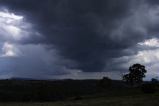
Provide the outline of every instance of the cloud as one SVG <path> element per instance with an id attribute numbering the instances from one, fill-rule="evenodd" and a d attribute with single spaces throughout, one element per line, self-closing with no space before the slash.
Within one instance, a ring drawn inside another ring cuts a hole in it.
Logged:
<path id="1" fill-rule="evenodd" d="M 20 53 L 18 49 L 13 45 L 8 43 L 9 42 L 5 42 L 2 48 L 2 53 L 0 57 L 15 57 L 19 55 Z"/>
<path id="2" fill-rule="evenodd" d="M 154 38 L 146 40 L 143 42 L 137 43 L 142 46 L 155 47 L 159 47 L 159 40 L 157 38 Z"/>
<path id="3" fill-rule="evenodd" d="M 151 80 L 149 79 L 154 78 L 158 76 L 159 57 L 158 53 L 159 55 L 159 47 L 156 45 L 158 45 L 158 41 L 159 39 L 157 38 L 151 38 L 153 39 L 148 39 L 142 42 L 141 42 L 137 44 L 141 46 L 137 46 L 139 50 L 138 51 L 136 54 L 127 56 L 124 56 L 117 58 L 114 59 L 114 64 L 119 64 L 119 68 L 127 70 L 129 66 L 135 63 L 139 63 L 145 65 L 147 70 L 146 77 L 147 75 L 146 80 Z"/>
<path id="4" fill-rule="evenodd" d="M 71 0 L 39 0 L 37 5 L 37 0 L 0 0 L 1 5 L 7 8 L 9 12 L 0 12 L 4 16 L 0 17 L 0 22 L 3 23 L 3 31 L 1 26 L 0 28 L 0 32 L 4 39 L 0 41 L 4 43 L 9 41 L 9 44 L 14 45 L 16 44 L 16 48 L 24 55 L 25 53 L 26 57 L 19 57 L 21 60 L 13 59 L 13 64 L 17 63 L 17 60 L 22 64 L 15 65 L 16 68 L 21 67 L 17 70 L 25 70 L 20 73 L 19 76 L 21 75 L 25 76 L 28 69 L 28 76 L 36 75 L 37 70 L 47 70 L 49 71 L 39 71 L 43 73 L 37 75 L 41 77 L 44 75 L 48 76 L 51 71 L 51 75 L 63 74 L 64 75 L 69 74 L 70 78 L 72 74 L 84 75 L 86 73 L 92 74 L 95 73 L 102 72 L 119 73 L 116 71 L 124 70 L 124 73 L 129 66 L 135 62 L 139 62 L 149 64 L 153 63 L 157 55 L 153 53 L 155 49 L 150 49 L 149 46 L 156 46 L 158 43 L 159 18 L 158 14 L 159 6 L 155 0 L 150 1 L 146 0 L 139 0 L 141 1 L 133 0 L 124 0 L 120 1 L 116 0 L 102 0 L 98 1 L 94 0 L 77 1 Z M 16 21 L 8 26 L 7 22 L 13 22 L 11 17 L 20 17 Z M 40 68 L 40 69 L 36 66 L 44 66 Z M 2 17 L 8 17 L 6 20 Z M 28 68 L 24 66 L 32 66 Z M 7 50 L 3 53 L 7 53 L 8 48 Z M 4 13 L 10 13 L 7 15 Z M 42 56 L 45 59 L 41 59 Z M 46 59 L 47 57 L 47 61 L 43 61 Z M 54 65 L 49 65 L 52 63 Z M 80 69 L 80 74 L 78 72 Z M 33 72 L 30 70 L 34 70 Z M 57 52 L 50 52 L 55 51 Z M 32 63 L 33 65 L 29 64 Z"/>
<path id="5" fill-rule="evenodd" d="M 66 65 L 64 64 L 69 63 L 69 61 L 63 60 L 62 57 L 58 56 L 56 52 L 57 51 L 50 50 L 49 52 L 44 45 L 35 45 L 31 44 L 25 45 L 16 45 L 16 49 L 17 49 L 22 53 L 19 56 L 15 54 L 13 55 L 14 52 L 11 50 L 13 46 L 8 44 L 6 44 L 6 52 L 4 56 L 0 58 L 1 75 L 6 75 L 6 73 L 10 75 L 9 77 L 17 77 L 28 78 L 43 79 L 54 78 L 54 76 L 62 75 L 66 74 L 65 75 L 69 74 L 69 71 L 67 71 L 67 67 L 64 66 Z"/>

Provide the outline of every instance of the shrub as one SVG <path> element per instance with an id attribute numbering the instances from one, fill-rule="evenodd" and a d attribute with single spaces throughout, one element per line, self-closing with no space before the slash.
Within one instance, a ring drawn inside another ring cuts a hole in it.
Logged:
<path id="1" fill-rule="evenodd" d="M 144 93 L 155 93 L 156 92 L 156 88 L 155 84 L 150 83 L 148 84 L 143 84 L 141 88 Z"/>

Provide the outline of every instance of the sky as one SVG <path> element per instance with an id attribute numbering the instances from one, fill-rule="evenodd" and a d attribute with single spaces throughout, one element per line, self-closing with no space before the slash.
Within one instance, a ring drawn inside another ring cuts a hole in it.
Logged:
<path id="1" fill-rule="evenodd" d="M 63 79 L 67 78 L 76 79 L 97 79 L 106 76 L 115 79 L 121 79 L 122 75 L 128 72 L 128 67 L 136 63 L 139 63 L 146 66 L 147 71 L 145 79 L 157 78 L 159 74 L 159 1 L 157 0 L 86 0 L 0 0 L 0 78 L 2 79 L 19 77 L 22 78 L 47 79 Z"/>

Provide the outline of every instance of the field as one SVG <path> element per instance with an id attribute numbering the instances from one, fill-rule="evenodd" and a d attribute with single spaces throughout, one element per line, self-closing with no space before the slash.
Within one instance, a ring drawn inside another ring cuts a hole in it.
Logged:
<path id="1" fill-rule="evenodd" d="M 100 80 L 63 80 L 47 81 L 25 80 L 1 80 L 0 83 L 0 106 L 159 106 L 159 88 L 158 84 L 155 86 L 144 86 L 149 88 L 148 91 L 153 91 L 150 87 L 155 87 L 156 91 L 152 93 L 146 93 L 142 91 L 141 87 L 131 87 L 127 86 L 124 82 L 120 81 Z"/>
<path id="2" fill-rule="evenodd" d="M 0 106 L 159 106 L 159 94 L 144 94 L 142 95 L 131 96 L 115 97 L 101 97 L 89 99 L 80 100 L 68 101 L 70 100 L 66 101 L 52 102 L 36 103 L 0 103 Z"/>

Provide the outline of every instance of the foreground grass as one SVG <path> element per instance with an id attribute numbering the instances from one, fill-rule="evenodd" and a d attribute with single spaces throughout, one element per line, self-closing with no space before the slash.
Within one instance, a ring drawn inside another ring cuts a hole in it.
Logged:
<path id="1" fill-rule="evenodd" d="M 131 96 L 113 97 L 101 97 L 89 99 L 86 99 L 74 101 L 69 101 L 55 102 L 39 103 L 0 103 L 0 106 L 159 106 L 159 94 L 145 94 L 141 95 Z"/>

